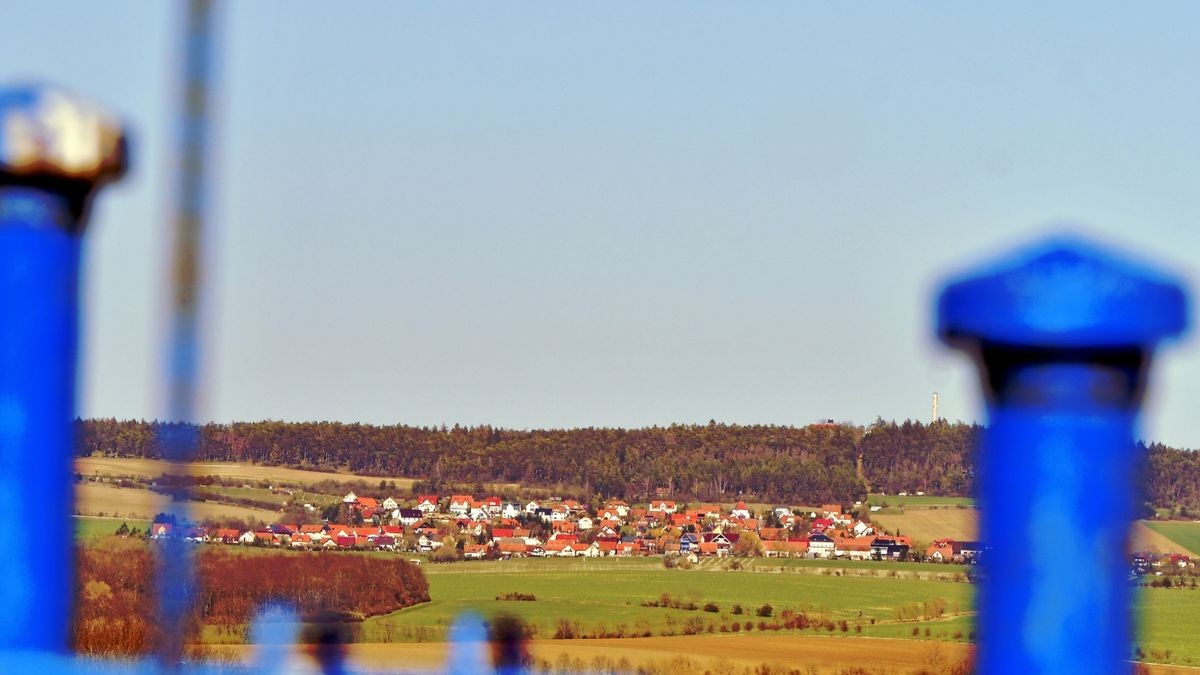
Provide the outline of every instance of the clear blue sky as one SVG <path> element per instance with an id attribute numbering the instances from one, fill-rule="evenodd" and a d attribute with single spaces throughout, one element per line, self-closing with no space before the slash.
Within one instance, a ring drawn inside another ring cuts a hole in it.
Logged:
<path id="1" fill-rule="evenodd" d="M 312 2 L 239 2 L 220 11 L 219 106 L 207 338 L 206 418 L 493 424 L 520 428 L 720 421 L 802 424 L 824 417 L 867 423 L 876 418 L 927 418 L 930 392 L 938 390 L 947 418 L 976 419 L 978 399 L 968 365 L 930 340 L 934 279 L 979 257 L 1030 238 L 1062 218 L 1188 273 L 1200 260 L 1200 45 L 1196 4 L 1007 6 L 1005 11 L 953 3 L 848 8 L 835 3 L 511 3 L 474 6 L 383 2 L 351 7 Z M 86 93 L 125 114 L 136 136 L 136 167 L 128 180 L 102 197 L 89 238 L 83 414 L 122 417 L 160 417 L 162 315 L 180 14 L 173 4 L 148 0 L 122 3 L 31 2 L 0 7 L 0 80 L 44 78 Z M 1192 403 L 1200 397 L 1200 356 L 1190 341 L 1164 354 L 1146 434 L 1178 445 L 1200 446 Z"/>

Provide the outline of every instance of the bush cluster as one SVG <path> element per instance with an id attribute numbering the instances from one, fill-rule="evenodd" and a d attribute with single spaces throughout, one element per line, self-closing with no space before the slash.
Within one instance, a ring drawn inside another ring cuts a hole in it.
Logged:
<path id="1" fill-rule="evenodd" d="M 495 600 L 502 601 L 525 601 L 529 602 L 536 601 L 535 595 L 530 593 L 512 592 L 496 596 Z"/>

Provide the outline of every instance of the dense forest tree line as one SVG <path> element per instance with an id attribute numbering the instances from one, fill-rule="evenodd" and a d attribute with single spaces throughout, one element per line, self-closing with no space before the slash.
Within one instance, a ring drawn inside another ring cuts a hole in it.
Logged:
<path id="1" fill-rule="evenodd" d="M 264 602 L 277 601 L 291 606 L 305 619 L 359 620 L 429 601 L 428 584 L 420 568 L 405 561 L 362 556 L 315 553 L 305 554 L 240 555 L 206 547 L 196 558 L 199 583 L 190 624 L 193 634 L 202 625 L 244 627 Z M 156 642 L 155 601 L 156 553 L 143 541 L 114 538 L 103 545 L 79 547 L 77 555 L 77 594 L 72 639 L 76 652 L 98 655 L 132 655 L 148 653 Z"/>
<path id="2" fill-rule="evenodd" d="M 800 427 L 765 425 L 678 425 L 632 429 L 596 428 L 532 430 L 509 430 L 489 426 L 453 427 L 382 426 L 328 422 L 287 423 L 274 421 L 209 424 L 194 428 L 156 422 L 99 419 L 79 421 L 79 454 L 151 458 L 161 457 L 160 438 L 198 437 L 197 460 L 243 462 L 325 470 L 347 470 L 361 475 L 414 477 L 428 487 L 507 482 L 644 501 L 664 487 L 673 498 L 715 500 L 737 497 L 808 504 L 858 501 L 869 491 L 921 491 L 944 495 L 970 495 L 975 481 L 974 448 L 983 428 L 975 424 L 877 421 L 868 426 L 822 424 Z M 1200 455 L 1155 444 L 1149 446 L 1146 476 L 1147 500 L 1160 505 L 1200 505 Z"/>

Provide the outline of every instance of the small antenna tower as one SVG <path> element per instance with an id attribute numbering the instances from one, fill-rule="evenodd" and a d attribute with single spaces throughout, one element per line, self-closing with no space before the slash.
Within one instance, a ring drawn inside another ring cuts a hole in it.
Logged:
<path id="1" fill-rule="evenodd" d="M 939 402 L 939 396 L 937 392 L 932 392 L 931 413 L 931 422 L 936 423 L 939 419 L 939 412 L 938 408 Z"/>

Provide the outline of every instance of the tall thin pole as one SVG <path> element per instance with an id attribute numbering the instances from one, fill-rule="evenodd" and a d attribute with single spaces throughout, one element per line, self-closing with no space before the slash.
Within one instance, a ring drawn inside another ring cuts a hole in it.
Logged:
<path id="1" fill-rule="evenodd" d="M 171 269 L 171 297 L 167 373 L 168 419 L 171 424 L 160 441 L 163 455 L 172 464 L 171 499 L 168 511 L 176 522 L 175 534 L 164 542 L 159 578 L 160 638 L 159 658 L 162 665 L 170 668 L 181 661 L 190 627 L 189 620 L 195 572 L 180 530 L 188 520 L 187 498 L 190 491 L 190 477 L 186 462 L 194 456 L 199 443 L 197 421 L 198 371 L 200 360 L 200 325 L 204 232 L 209 185 L 208 158 L 210 137 L 211 79 L 213 55 L 213 5 L 209 0 L 189 0 L 186 11 L 183 64 L 182 111 L 178 142 L 178 182 Z"/>

